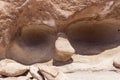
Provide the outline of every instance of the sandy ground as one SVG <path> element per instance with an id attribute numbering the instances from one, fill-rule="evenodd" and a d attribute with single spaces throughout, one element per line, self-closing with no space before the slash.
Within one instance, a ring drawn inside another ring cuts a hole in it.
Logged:
<path id="1" fill-rule="evenodd" d="M 120 80 L 120 72 L 108 71 L 98 71 L 100 72 L 96 71 L 98 72 L 86 71 L 78 71 L 80 72 L 71 73 L 67 73 L 67 77 L 68 76 L 70 80 Z"/>

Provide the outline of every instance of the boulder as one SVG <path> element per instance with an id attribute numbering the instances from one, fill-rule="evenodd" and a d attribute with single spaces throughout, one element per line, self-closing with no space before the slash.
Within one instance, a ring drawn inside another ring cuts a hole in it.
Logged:
<path id="1" fill-rule="evenodd" d="M 12 77 L 18 76 L 24 74 L 29 68 L 29 67 L 16 62 L 16 61 L 8 59 L 3 59 L 5 60 L 1 60 L 0 63 L 0 75 L 2 75 Z"/>
<path id="2" fill-rule="evenodd" d="M 68 61 L 75 52 L 74 48 L 72 46 L 68 40 L 67 38 L 59 37 L 58 38 L 55 43 L 56 53 L 55 60 L 60 61 Z"/>

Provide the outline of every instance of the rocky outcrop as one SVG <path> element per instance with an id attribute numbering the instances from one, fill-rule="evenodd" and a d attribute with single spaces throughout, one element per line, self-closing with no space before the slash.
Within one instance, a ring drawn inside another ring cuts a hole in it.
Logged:
<path id="1" fill-rule="evenodd" d="M 50 1 L 42 0 L 17 0 L 19 1 L 11 0 L 6 0 L 4 1 L 0 1 L 2 5 L 1 6 L 1 47 L 1 59 L 6 58 L 4 57 L 10 58 L 25 64 L 30 64 L 38 62 L 42 62 L 50 60 L 54 57 L 57 49 L 55 49 L 55 40 L 57 40 L 57 37 L 61 37 L 56 33 L 62 32 L 66 34 L 70 44 L 70 45 L 76 50 L 71 52 L 74 53 L 78 53 L 89 54 L 87 53 L 82 51 L 82 50 L 86 51 L 84 47 L 84 43 L 82 47 L 81 45 L 80 47 L 81 43 L 79 45 L 78 41 L 84 41 L 85 43 L 94 42 L 98 44 L 99 43 L 104 44 L 101 42 L 108 42 L 108 44 L 112 42 L 119 41 L 120 36 L 119 33 L 119 24 L 120 26 L 119 19 L 119 9 L 120 1 L 118 0 L 101 0 L 103 1 L 95 0 L 88 0 L 90 1 L 84 0 L 79 1 L 77 0 L 73 1 L 73 0 L 66 1 L 56 0 L 48 0 Z M 90 54 L 98 54 L 92 49 L 90 49 Z M 70 54 L 68 59 L 64 56 L 67 60 L 60 60 L 63 61 L 67 61 L 72 55 Z M 102 47 L 99 47 L 95 49 L 97 50 Z M 106 47 L 102 50 L 104 50 L 108 47 Z M 62 54 L 59 50 L 60 54 L 65 55 L 63 54 Z M 79 48 L 83 48 L 84 49 L 79 49 Z M 70 53 L 68 52 L 70 51 L 66 52 L 65 53 Z M 114 44 L 118 44 L 120 43 L 116 43 Z M 64 48 L 65 50 L 66 51 L 66 48 Z M 48 56 L 46 55 L 51 54 Z M 93 44 L 92 47 L 94 47 Z M 102 51 L 97 51 L 100 52 Z"/>
<path id="2" fill-rule="evenodd" d="M 108 58 L 108 60 L 107 64 L 110 64 L 110 67 L 114 65 L 115 67 L 119 68 L 119 61 L 120 60 L 115 57 L 119 55 L 120 49 L 119 51 L 120 39 L 120 0 L 16 0 L 1 0 L 0 3 L 0 59 L 4 59 L 8 58 L 17 61 L 17 62 L 12 61 L 5 64 L 1 63 L 0 61 L 1 67 L 0 73 L 1 75 L 12 76 L 17 76 L 22 74 L 26 72 L 26 66 L 22 65 L 22 64 L 26 64 L 31 65 L 35 63 L 37 63 L 46 62 L 51 60 L 55 60 L 65 63 L 71 59 L 71 57 L 73 61 L 72 63 L 76 62 L 89 63 L 91 64 L 91 62 L 95 64 L 102 61 L 105 65 L 104 60 L 104 59 Z M 29 67 L 30 69 L 30 74 L 36 78 L 34 79 L 42 79 L 42 78 L 37 71 L 40 71 L 45 77 L 49 79 L 57 80 L 61 79 L 57 76 L 64 76 L 64 74 L 60 71 L 55 68 L 48 67 L 44 66 L 43 69 L 38 67 L 37 68 L 32 66 L 33 67 Z M 107 69 L 108 66 L 101 66 L 101 62 L 99 65 L 95 66 L 87 65 L 84 66 L 80 64 L 76 64 L 81 67 L 77 68 L 75 64 L 74 64 L 70 64 L 68 71 L 81 68 L 94 69 L 94 67 L 98 69 L 103 69 L 103 68 Z M 72 56 L 76 54 L 80 55 L 77 59 Z M 16 65 L 18 66 L 17 70 L 15 66 L 11 65 L 11 63 Z M 13 72 L 9 69 L 14 68 Z M 75 68 L 71 68 L 72 65 L 76 67 Z M 87 55 L 85 56 L 80 57 L 82 56 L 81 55 Z M 87 58 L 88 59 L 83 59 L 83 58 Z M 54 69 L 55 69 L 55 73 L 54 73 Z M 6 59 L 5 61 L 2 62 L 6 62 Z M 101 68 L 99 66 L 100 64 Z M 58 74 L 56 74 L 57 71 Z M 110 62 L 109 60 L 110 57 Z"/>

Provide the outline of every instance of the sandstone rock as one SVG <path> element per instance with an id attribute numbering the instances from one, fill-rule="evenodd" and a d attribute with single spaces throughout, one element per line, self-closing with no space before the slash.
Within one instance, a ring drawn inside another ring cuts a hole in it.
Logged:
<path id="1" fill-rule="evenodd" d="M 56 53 L 55 60 L 62 61 L 66 61 L 70 59 L 71 57 L 75 52 L 74 48 L 72 46 L 68 40 L 67 39 L 62 37 L 58 37 L 58 38 L 55 43 Z"/>
<path id="2" fill-rule="evenodd" d="M 5 58 L 5 45 L 4 47 L 1 43 L 0 48 L 0 60 Z"/>
<path id="3" fill-rule="evenodd" d="M 50 78 L 50 80 L 54 80 L 54 79 L 58 74 L 59 73 L 57 68 L 53 66 L 41 65 L 39 65 L 39 69 L 42 74 L 49 80 Z"/>
<path id="4" fill-rule="evenodd" d="M 58 67 L 52 66 L 40 65 L 39 68 L 40 71 L 44 76 L 45 77 L 49 80 L 69 80 L 66 75 L 57 68 Z"/>
<path id="5" fill-rule="evenodd" d="M 15 29 L 16 29 L 18 28 L 13 26 L 16 26 L 13 24 L 17 24 L 13 22 L 15 21 L 17 14 L 16 15 L 17 11 L 15 7 L 16 6 L 8 2 L 1 0 L 0 3 L 1 4 L 0 7 L 0 31 L 3 44 L 5 44 L 5 47 L 9 42 L 10 40 L 12 35 L 14 35 L 12 33 L 16 32 Z M 10 32 L 10 27 L 14 27 L 14 29 L 13 28 Z"/>
<path id="6" fill-rule="evenodd" d="M 0 10 L 1 14 L 0 23 L 2 28 L 0 29 L 0 33 L 5 33 L 0 36 L 5 38 L 2 41 L 9 44 L 5 44 L 5 52 L 7 53 L 6 58 L 10 58 L 25 64 L 32 64 L 38 62 L 44 62 L 49 60 L 53 57 L 51 53 L 55 54 L 54 49 L 55 51 L 54 47 L 55 39 L 47 38 L 47 43 L 49 40 L 52 41 L 50 45 L 45 43 L 46 44 L 41 47 L 39 47 L 33 46 L 32 50 L 30 46 L 27 46 L 19 45 L 23 39 L 22 38 L 28 38 L 24 40 L 27 40 L 34 39 L 34 36 L 32 39 L 27 37 L 28 36 L 24 36 L 21 38 L 21 34 L 25 32 L 20 31 L 25 29 L 25 27 L 30 27 L 30 26 L 34 28 L 41 27 L 46 29 L 46 27 L 40 25 L 46 25 L 50 28 L 56 28 L 55 33 L 52 33 L 56 36 L 54 37 L 60 37 L 56 35 L 58 30 L 58 33 L 62 31 L 62 32 L 66 33 L 66 29 L 72 24 L 78 21 L 80 22 L 80 26 L 84 23 L 88 25 L 89 26 L 88 22 L 89 23 L 95 23 L 94 25 L 100 22 L 100 24 L 105 24 L 104 26 L 108 25 L 106 26 L 112 25 L 112 27 L 117 26 L 118 26 L 118 27 L 114 28 L 117 33 L 119 32 L 119 25 L 120 18 L 119 15 L 120 11 L 119 7 L 120 5 L 120 1 L 118 0 L 101 0 L 103 1 L 97 0 L 64 0 L 66 1 L 60 0 L 48 0 L 50 1 L 42 0 L 1 0 L 0 3 Z M 71 54 L 71 51 L 67 52 L 66 48 L 63 49 L 57 48 L 58 60 L 61 61 L 67 61 L 71 56 L 74 51 L 74 49 Z M 92 53 L 93 53 L 93 48 L 96 52 L 97 49 L 99 50 L 103 49 L 102 47 L 96 49 L 96 48 L 93 47 L 92 49 L 91 48 L 91 46 L 87 46 L 88 48 L 83 49 L 84 45 L 82 48 L 85 52 L 88 51 Z M 108 41 L 106 36 L 104 37 L 101 36 L 97 38 L 99 35 L 94 35 L 98 33 L 97 32 L 91 36 L 95 38 L 94 39 L 103 40 L 99 38 L 105 38 L 105 41 Z M 104 31 L 104 35 L 108 31 L 113 29 L 113 28 L 108 29 L 106 28 L 103 30 L 99 30 L 100 34 Z M 78 51 L 76 48 L 75 50 L 81 53 L 82 53 L 80 49 L 79 50 L 81 44 L 78 44 Z M 42 60 L 46 57 L 43 57 L 42 53 L 49 53 L 43 56 L 47 56 L 46 60 Z M 97 26 L 93 26 L 91 31 L 94 30 L 98 30 L 99 28 L 94 28 Z M 89 28 L 85 29 L 87 27 L 83 28 L 89 32 Z M 111 20 L 111 22 L 104 22 L 107 20 Z M 88 40 L 93 38 L 87 36 Z M 18 37 L 22 39 L 18 42 Z M 111 34 L 114 35 L 114 32 L 113 30 Z M 113 37 L 109 37 L 111 41 Z M 83 33 L 83 34 L 87 35 L 89 34 L 84 33 L 85 31 Z M 46 33 L 49 34 L 48 31 L 47 29 Z M 90 49 L 92 51 L 87 50 L 85 49 Z M 50 57 L 48 57 L 48 54 L 50 54 Z M 68 35 L 75 36 L 71 34 L 70 34 Z M 75 32 L 80 32 L 75 30 Z M 62 40 L 63 42 L 67 40 Z M 99 25 L 100 28 L 102 25 Z M 31 31 L 31 35 L 33 34 Z M 4 50 L 0 52 L 2 53 Z M 66 57 L 63 55 L 67 55 Z M 113 22 L 114 24 L 110 23 Z M 97 51 L 100 52 L 102 51 Z M 41 52 L 42 54 L 39 53 Z M 57 61 L 57 56 L 56 59 Z"/>
<path id="7" fill-rule="evenodd" d="M 30 80 L 29 77 L 23 76 L 19 77 L 12 77 L 4 78 L 0 78 L 0 80 Z"/>
<path id="8" fill-rule="evenodd" d="M 116 57 L 115 58 L 113 62 L 113 64 L 116 68 L 120 68 L 120 57 L 118 56 Z"/>
<path id="9" fill-rule="evenodd" d="M 28 69 L 28 67 L 14 61 L 9 59 L 3 59 L 5 60 L 1 60 L 0 63 L 0 74 L 3 75 L 12 77 L 24 74 Z"/>
<path id="10" fill-rule="evenodd" d="M 61 61 L 66 61 L 70 59 L 74 52 L 75 52 L 73 48 L 77 47 L 75 45 L 72 49 L 72 47 L 67 47 L 73 45 L 73 44 L 70 45 L 69 41 L 66 39 L 56 35 L 58 34 L 56 33 L 62 32 L 66 34 L 67 34 L 68 27 L 72 26 L 73 29 L 70 28 L 71 34 L 68 33 L 70 36 L 80 38 L 79 36 L 82 35 L 82 36 L 86 35 L 88 36 L 82 37 L 89 41 L 100 41 L 105 40 L 106 42 L 111 41 L 116 44 L 105 47 L 102 42 L 100 46 L 101 47 L 91 44 L 91 42 L 89 46 L 86 41 L 87 47 L 86 45 L 81 47 L 81 43 L 79 44 L 78 45 L 79 40 L 74 42 L 77 42 L 78 48 L 74 49 L 80 53 L 82 53 L 83 52 L 79 49 L 81 48 L 84 52 L 94 53 L 93 49 L 97 53 L 102 53 L 102 52 L 112 48 L 115 48 L 120 45 L 119 43 L 120 21 L 120 0 L 16 0 L 1 0 L 0 3 L 0 32 L 2 41 L 0 42 L 3 42 L 5 46 L 5 50 L 3 45 L 0 52 L 2 53 L 6 52 L 7 56 L 5 57 L 10 58 L 25 64 L 32 64 L 34 63 L 48 61 L 42 59 L 48 59 L 48 60 L 52 59 L 51 55 L 56 53 L 54 52 L 55 48 L 53 47 L 56 47 L 57 57 L 56 55 L 55 59 Z M 29 35 L 25 35 L 27 34 L 23 32 L 30 27 L 35 28 L 35 30 L 30 31 L 30 37 L 34 35 L 35 36 L 37 31 L 36 30 L 39 30 L 38 27 L 44 29 L 42 32 L 46 34 L 48 36 L 49 33 L 54 35 L 55 38 L 46 37 L 46 41 L 43 45 L 39 45 L 40 47 L 36 46 L 32 46 L 28 45 L 23 44 L 23 40 L 34 43 L 37 40 L 41 40 L 41 38 L 44 40 L 45 37 L 36 37 L 29 38 Z M 13 72 L 7 72 L 2 75 L 6 74 L 9 76 L 13 76 L 7 74 L 11 73 L 10 74 Z M 81 26 L 84 27 L 82 31 L 83 32 L 80 32 L 81 28 Z M 73 27 L 77 26 L 79 29 L 74 30 L 75 28 Z M 113 40 L 117 35 L 117 40 L 113 41 Z M 59 37 L 58 38 L 55 45 L 54 44 L 57 37 Z M 52 28 L 52 32 L 50 29 L 50 32 L 48 28 Z M 75 32 L 78 36 L 72 34 Z M 18 13 L 15 13 L 17 9 Z M 10 67 L 12 66 L 10 65 L 6 65 Z M 5 72 L 8 67 L 5 66 L 6 67 Z M 29 40 L 33 40 L 34 41 L 29 41 Z M 3 68 L 4 70 L 4 65 L 3 64 Z M 91 33 L 92 31 L 92 35 L 90 35 Z M 110 27 L 105 27 L 108 26 Z M 42 55 L 45 54 L 44 56 Z"/>
<path id="11" fill-rule="evenodd" d="M 43 80 L 43 77 L 38 73 L 39 71 L 40 70 L 36 67 L 32 66 L 30 66 L 30 72 L 33 77 L 38 80 Z"/>
<path id="12" fill-rule="evenodd" d="M 56 80 L 69 80 L 71 79 L 67 77 L 63 72 L 59 71 L 59 73 L 55 79 Z"/>
<path id="13" fill-rule="evenodd" d="M 10 35 L 9 33 L 8 35 L 9 31 L 8 33 L 9 29 L 7 28 L 11 28 L 9 27 L 13 25 L 12 24 L 13 20 L 11 19 L 15 19 L 15 15 L 10 14 L 13 12 L 13 14 L 16 10 L 12 8 L 15 8 L 13 4 L 12 6 L 9 2 L 6 2 L 1 0 L 0 3 L 0 60 L 5 58 L 5 54 L 6 52 L 5 53 L 6 49 L 6 45 L 9 43 Z"/>

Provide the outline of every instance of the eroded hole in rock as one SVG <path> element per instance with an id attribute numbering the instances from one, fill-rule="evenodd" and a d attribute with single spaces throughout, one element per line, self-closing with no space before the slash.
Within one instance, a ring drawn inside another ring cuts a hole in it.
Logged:
<path id="1" fill-rule="evenodd" d="M 117 22 L 110 20 L 105 20 L 103 21 L 97 21 L 99 22 L 95 21 L 91 22 L 89 21 L 80 21 L 70 24 L 68 28 L 66 29 L 66 33 L 70 42 L 71 42 L 71 45 L 75 48 L 76 52 L 77 53 L 85 55 L 92 55 L 101 53 L 106 50 L 109 49 L 115 48 L 115 47 L 119 46 L 120 42 L 120 33 L 119 31 L 120 27 L 120 23 L 116 21 Z"/>
<path id="2" fill-rule="evenodd" d="M 53 58 L 53 54 L 56 52 L 54 52 L 55 48 L 54 46 L 56 38 L 56 30 L 53 28 L 49 27 L 45 25 L 34 26 L 33 24 L 33 26 L 25 27 L 22 28 L 19 34 L 20 35 L 16 35 L 18 36 L 9 44 L 6 56 L 8 57 L 6 58 L 10 58 L 14 60 L 15 60 L 24 64 L 31 64 L 39 62 L 45 62 L 51 60 Z"/>
<path id="3" fill-rule="evenodd" d="M 32 46 L 34 47 L 37 46 L 44 44 L 48 44 L 49 42 L 49 40 L 48 39 L 52 37 L 48 34 L 46 34 L 48 33 L 43 30 L 38 30 L 38 28 L 23 28 L 22 33 L 20 39 L 21 37 L 21 40 L 25 45 L 31 47 L 29 46 L 33 47 Z"/>

